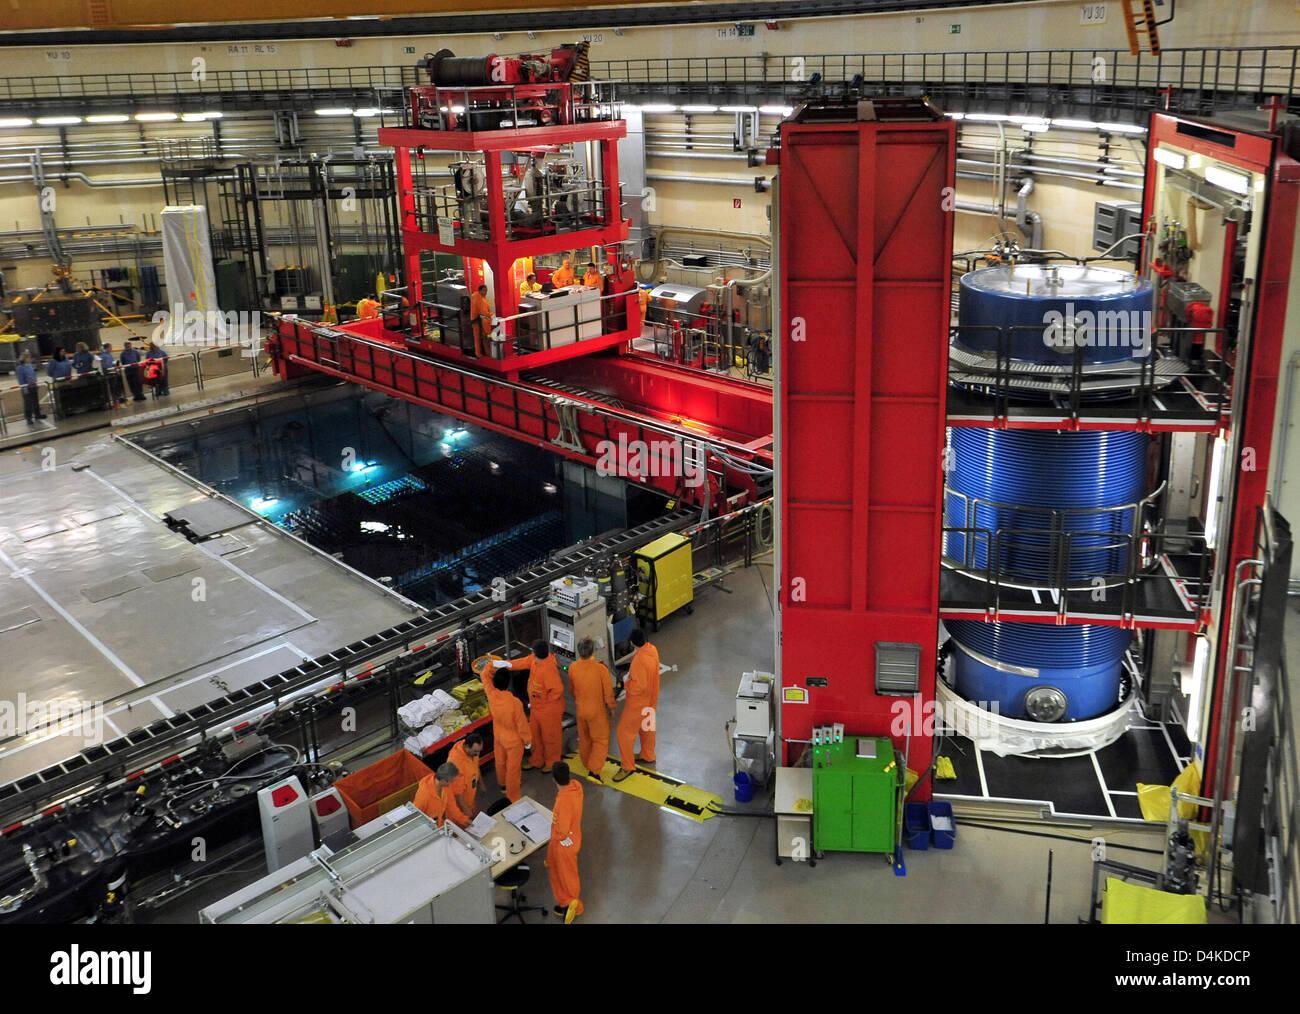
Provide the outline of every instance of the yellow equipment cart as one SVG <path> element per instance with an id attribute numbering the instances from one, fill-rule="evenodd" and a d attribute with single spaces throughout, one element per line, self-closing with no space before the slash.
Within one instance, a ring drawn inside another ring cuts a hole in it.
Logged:
<path id="1" fill-rule="evenodd" d="M 652 622 L 656 630 L 663 619 L 684 606 L 688 612 L 693 611 L 694 585 L 691 542 L 689 538 L 674 533 L 663 536 L 643 547 L 634 554 L 641 604 L 639 610 L 642 617 Z"/>

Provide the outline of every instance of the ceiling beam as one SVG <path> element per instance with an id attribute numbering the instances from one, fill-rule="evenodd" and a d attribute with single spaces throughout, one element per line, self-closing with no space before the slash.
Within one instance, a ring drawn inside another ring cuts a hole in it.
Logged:
<path id="1" fill-rule="evenodd" d="M 42 3 L 19 3 L 5 13 L 8 28 L 16 30 L 0 35 L 0 45 L 64 46 L 132 43 L 265 41 L 538 31 L 605 29 L 736 22 L 774 21 L 1006 4 L 1022 0 L 959 0 L 936 4 L 936 0 L 761 0 L 745 3 L 702 3 L 651 5 L 637 0 L 566 0 L 564 7 L 520 10 L 520 0 L 477 0 L 478 14 L 440 13 L 461 7 L 446 0 L 318 0 L 310 5 L 316 17 L 304 20 L 302 0 L 235 0 L 210 7 L 212 23 L 167 24 L 177 11 L 173 0 L 46 0 Z M 186 16 L 204 16 L 192 6 Z"/>

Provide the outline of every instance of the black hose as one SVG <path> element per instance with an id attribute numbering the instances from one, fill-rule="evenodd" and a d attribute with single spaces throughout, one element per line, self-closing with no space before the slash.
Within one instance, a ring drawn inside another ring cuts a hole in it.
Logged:
<path id="1" fill-rule="evenodd" d="M 1000 825 L 983 823 L 962 819 L 959 823 L 964 826 L 1059 840 L 1087 846 L 1091 846 L 1091 840 L 1080 839 L 1064 835 L 1032 831 Z M 1107 842 L 1106 849 L 1122 849 L 1147 854 L 1164 856 L 1164 850 L 1149 849 L 1136 846 L 1117 845 Z"/>

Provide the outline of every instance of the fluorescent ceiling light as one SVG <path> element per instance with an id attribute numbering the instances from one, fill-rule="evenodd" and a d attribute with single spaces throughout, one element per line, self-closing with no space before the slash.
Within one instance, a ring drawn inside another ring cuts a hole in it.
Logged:
<path id="1" fill-rule="evenodd" d="M 1146 133 L 1146 127 L 1129 124 L 1062 118 L 1051 118 L 1050 125 L 1056 128 L 1071 130 L 1091 130 L 1115 133 L 1124 133 L 1137 134 Z"/>
<path id="2" fill-rule="evenodd" d="M 352 111 L 354 116 L 360 118 L 370 118 L 379 116 L 382 111 L 378 108 L 363 108 Z"/>
<path id="3" fill-rule="evenodd" d="M 1223 437 L 1216 437 L 1211 454 L 1211 466 L 1209 483 L 1206 490 L 1205 507 L 1205 536 L 1207 549 L 1215 549 L 1217 537 L 1219 498 L 1224 455 L 1227 445 Z"/>
<path id="4" fill-rule="evenodd" d="M 1160 147 L 1153 149 L 1153 158 L 1158 162 L 1173 169 L 1180 170 L 1184 169 L 1186 165 L 1186 157 L 1182 154 Z"/>
<path id="5" fill-rule="evenodd" d="M 972 113 L 967 113 L 964 118 L 968 120 L 990 122 L 1006 122 L 1011 120 L 1011 117 L 998 114 Z"/>
<path id="6" fill-rule="evenodd" d="M 349 116 L 353 115 L 353 109 L 349 107 L 333 107 L 329 108 L 315 109 L 315 115 L 320 116 Z"/>
<path id="7" fill-rule="evenodd" d="M 31 119 L 18 117 L 20 118 L 8 118 L 0 119 L 0 128 L 14 128 L 31 126 L 33 121 Z"/>
<path id="8" fill-rule="evenodd" d="M 1049 123 L 1043 119 L 1039 121 L 1020 123 L 1021 129 L 1027 132 L 1046 132 L 1049 128 Z"/>
<path id="9" fill-rule="evenodd" d="M 739 113 L 754 113 L 758 111 L 756 106 L 749 105 L 730 105 L 720 107 L 722 112 Z"/>
<path id="10" fill-rule="evenodd" d="M 1230 171 L 1215 165 L 1210 165 L 1205 168 L 1205 179 L 1209 182 L 1238 194 L 1244 195 L 1248 193 L 1249 187 L 1249 176 L 1238 172 Z"/>
<path id="11" fill-rule="evenodd" d="M 680 110 L 685 113 L 714 113 L 718 111 L 718 107 L 711 105 L 683 105 Z"/>
<path id="12" fill-rule="evenodd" d="M 37 118 L 36 124 L 43 126 L 56 126 L 78 124 L 82 123 L 82 118 L 78 116 L 49 116 Z"/>
<path id="13" fill-rule="evenodd" d="M 655 104 L 643 104 L 640 108 L 643 113 L 669 113 L 676 112 L 678 107 L 670 104 Z"/>
<path id="14" fill-rule="evenodd" d="M 1200 711 L 1209 653 L 1209 641 L 1203 636 L 1197 636 L 1193 664 L 1192 684 L 1189 690 L 1188 712 L 1185 731 L 1191 741 L 1196 743 L 1199 739 L 1201 721 Z"/>
<path id="15" fill-rule="evenodd" d="M 950 112 L 945 114 L 947 118 L 957 120 L 961 120 L 965 118 L 965 114 L 958 112 Z"/>
<path id="16" fill-rule="evenodd" d="M 86 117 L 86 122 L 93 124 L 106 124 L 127 122 L 130 118 L 127 114 L 93 114 Z"/>
<path id="17" fill-rule="evenodd" d="M 139 122 L 155 122 L 174 121 L 178 119 L 178 114 L 171 112 L 143 112 L 135 114 L 134 119 Z"/>
<path id="18" fill-rule="evenodd" d="M 183 122 L 199 122 L 223 118 L 223 113 L 216 111 L 208 112 L 186 113 L 182 114 L 181 118 Z"/>
<path id="19" fill-rule="evenodd" d="M 783 117 L 788 117 L 793 111 L 793 107 L 785 106 L 766 105 L 759 107 L 759 112 L 768 115 L 777 115 Z"/>

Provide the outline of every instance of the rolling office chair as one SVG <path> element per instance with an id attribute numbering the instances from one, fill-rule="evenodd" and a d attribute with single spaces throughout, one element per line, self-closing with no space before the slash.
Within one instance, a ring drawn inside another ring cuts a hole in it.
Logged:
<path id="1" fill-rule="evenodd" d="M 539 911 L 544 917 L 547 913 L 545 906 L 525 904 L 526 898 L 521 889 L 528 883 L 530 876 L 530 867 L 525 863 L 521 863 L 507 871 L 494 881 L 494 886 L 507 892 L 510 898 L 510 905 L 495 905 L 496 909 L 507 913 L 497 921 L 503 923 L 514 917 L 522 923 L 527 923 L 522 914 L 528 911 Z M 484 811 L 490 816 L 494 816 L 510 804 L 503 796 Z"/>
<path id="2" fill-rule="evenodd" d="M 505 872 L 494 883 L 496 887 L 506 891 L 510 897 L 511 905 L 495 905 L 497 909 L 506 913 L 497 921 L 502 924 L 513 917 L 525 924 L 523 913 L 534 910 L 545 916 L 547 912 L 546 906 L 524 904 L 526 898 L 521 889 L 528 883 L 530 876 L 530 867 L 526 864 L 520 864 Z"/>

